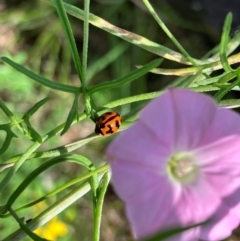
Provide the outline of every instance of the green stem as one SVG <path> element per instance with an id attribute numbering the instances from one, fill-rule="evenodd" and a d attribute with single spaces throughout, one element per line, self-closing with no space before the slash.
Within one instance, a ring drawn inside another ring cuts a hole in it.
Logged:
<path id="1" fill-rule="evenodd" d="M 89 9 L 90 1 L 88 0 L 84 0 L 84 14 L 85 12 L 84 18 L 84 22 L 83 47 L 82 67 L 82 88 L 84 94 L 87 87 L 86 87 L 87 69 L 87 65 L 88 49 L 89 31 Z"/>
<path id="2" fill-rule="evenodd" d="M 174 69 L 170 69 L 154 68 L 149 71 L 156 74 L 169 75 L 184 76 L 189 75 L 193 75 L 197 73 L 198 71 L 202 71 L 202 73 L 208 73 L 208 74 L 212 72 L 223 68 L 221 61 L 216 61 L 209 63 L 193 67 L 182 68 Z M 231 64 L 239 63 L 240 61 L 240 53 L 236 53 L 238 54 L 233 55 L 228 58 L 227 59 L 228 63 Z M 139 65 L 136 67 L 140 68 L 143 67 Z"/>
<path id="3" fill-rule="evenodd" d="M 30 230 L 28 228 L 23 222 L 12 209 L 13 208 L 9 208 L 9 211 L 11 214 L 19 224 L 22 230 L 30 237 L 35 241 L 49 241 L 49 240 L 39 237 L 39 236 Z"/>
<path id="4" fill-rule="evenodd" d="M 93 241 L 99 241 L 100 239 L 100 227 L 101 223 L 102 211 L 103 203 L 105 195 L 110 179 L 110 173 L 108 172 L 106 172 L 103 177 L 103 181 L 100 187 L 99 188 L 99 193 L 97 199 L 96 209 L 94 211 L 94 230 Z"/>
<path id="5" fill-rule="evenodd" d="M 89 116 L 93 119 L 94 119 L 92 115 L 91 97 L 89 96 L 86 83 L 87 77 L 87 65 L 88 49 L 89 31 L 89 13 L 90 1 L 88 0 L 84 0 L 84 29 L 83 48 L 83 52 L 82 75 L 82 85 L 83 97 L 84 105 L 87 116 Z"/>

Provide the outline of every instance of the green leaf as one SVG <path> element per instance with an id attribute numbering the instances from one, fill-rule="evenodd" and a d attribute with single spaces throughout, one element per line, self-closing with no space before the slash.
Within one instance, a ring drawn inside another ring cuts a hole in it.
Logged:
<path id="1" fill-rule="evenodd" d="M 240 80 L 239 79 L 237 80 L 233 83 L 228 85 L 222 86 L 221 86 L 219 91 L 214 95 L 214 97 L 217 102 L 221 100 L 226 94 L 236 86 L 239 85 Z"/>
<path id="2" fill-rule="evenodd" d="M 194 228 L 202 225 L 206 225 L 211 220 L 207 220 L 207 221 L 193 225 L 191 225 L 187 227 L 181 228 L 183 227 L 179 228 L 173 228 L 173 229 L 162 232 L 160 232 L 156 234 L 151 237 L 147 238 L 141 241 L 157 241 L 164 240 L 180 233 L 192 228 Z"/>
<path id="3" fill-rule="evenodd" d="M 39 226 L 43 225 L 57 215 L 67 208 L 82 197 L 90 190 L 90 186 L 88 182 L 87 181 L 82 183 L 72 190 L 67 194 L 63 196 L 59 199 L 55 201 L 52 205 L 47 208 L 33 219 L 29 222 L 28 227 L 32 230 L 36 230 Z M 5 238 L 4 241 L 22 240 L 24 238 L 25 234 L 21 229 L 19 229 L 14 232 Z M 99 182 L 102 178 L 103 174 L 99 174 L 98 177 Z"/>
<path id="4" fill-rule="evenodd" d="M 196 84 L 198 86 L 203 86 L 211 84 L 218 82 L 220 83 L 219 80 L 224 77 L 224 78 L 230 74 L 231 74 L 233 73 L 224 72 L 223 74 L 216 76 L 208 78 L 201 79 L 201 80 L 193 84 Z M 192 86 L 195 87 L 197 86 Z"/>
<path id="5" fill-rule="evenodd" d="M 193 64 L 194 65 L 196 65 L 194 60 L 192 58 L 181 45 L 173 35 L 164 23 L 160 18 L 153 8 L 148 0 L 142 0 L 142 2 L 143 2 L 150 13 L 151 14 L 158 24 L 169 38 L 181 52 L 187 60 Z"/>
<path id="6" fill-rule="evenodd" d="M 110 33 L 111 34 L 123 39 L 124 40 L 131 43 L 152 53 L 167 59 L 182 63 L 189 64 L 190 64 L 188 60 L 181 54 L 157 43 L 150 40 L 144 37 L 128 31 L 124 29 L 118 27 L 93 14 L 89 13 L 89 21 L 92 25 Z M 64 2 L 64 6 L 67 12 L 73 16 L 82 20 L 84 20 L 84 16 L 85 14 L 83 10 L 76 7 L 72 5 L 65 3 Z M 204 61 L 197 60 L 195 59 L 194 61 L 200 64 L 200 63 L 204 63 Z M 50 0 L 48 3 L 52 4 Z"/>
<path id="7" fill-rule="evenodd" d="M 211 85 L 207 85 L 205 86 L 201 86 L 188 88 L 196 92 L 207 92 L 216 91 L 220 89 L 220 87 L 215 86 Z"/>
<path id="8" fill-rule="evenodd" d="M 9 209 L 9 210 L 12 216 L 16 219 L 20 226 L 23 231 L 30 237 L 35 241 L 51 241 L 49 240 L 48 240 L 44 238 L 42 238 L 28 228 L 28 226 L 24 223 L 22 219 L 18 217 L 16 213 L 10 208 Z"/>
<path id="9" fill-rule="evenodd" d="M 102 210 L 104 199 L 107 189 L 110 179 L 110 173 L 108 172 L 106 172 L 103 177 L 103 180 L 98 189 L 97 202 L 94 211 L 94 226 L 93 241 L 99 241 L 100 239 L 100 227 L 102 214 Z"/>
<path id="10" fill-rule="evenodd" d="M 21 155 L 14 165 L 8 172 L 4 177 L 1 182 L 0 185 L 0 192 L 1 194 L 13 176 L 17 171 L 29 157 L 38 147 L 39 149 L 40 143 L 36 142 Z"/>
<path id="11" fill-rule="evenodd" d="M 5 131 L 6 133 L 6 137 L 0 149 L 0 155 L 1 155 L 6 152 L 6 151 L 10 145 L 13 138 L 16 137 L 17 137 L 13 132 L 11 129 L 11 125 L 9 124 L 3 124 L 5 125 L 0 125 L 0 130 Z"/>
<path id="12" fill-rule="evenodd" d="M 2 57 L 1 59 L 15 69 L 20 72 L 37 82 L 52 89 L 53 89 L 65 92 L 74 93 L 74 94 L 77 93 L 81 92 L 81 90 L 80 88 L 69 85 L 58 83 L 51 81 L 46 78 L 35 73 L 31 71 L 19 64 L 18 64 L 11 60 L 6 57 Z"/>
<path id="13" fill-rule="evenodd" d="M 80 58 L 78 54 L 77 46 L 76 45 L 71 27 L 69 20 L 64 8 L 62 0 L 54 0 L 54 3 L 60 19 L 64 30 L 70 46 L 70 48 L 75 66 L 77 72 L 80 80 L 82 81 L 82 68 Z"/>
<path id="14" fill-rule="evenodd" d="M 57 158 L 62 159 L 60 160 L 65 161 L 74 162 L 85 167 L 89 170 L 89 172 L 82 175 L 69 181 L 70 182 L 65 183 L 59 187 L 56 188 L 47 194 L 38 199 L 28 203 L 14 211 L 18 211 L 31 207 L 44 200 L 55 195 L 69 187 L 75 184 L 87 180 L 85 179 L 89 179 L 90 184 L 93 189 L 92 184 L 94 181 L 96 185 L 95 187 L 94 185 L 94 190 L 92 189 L 92 192 L 94 193 L 96 188 L 97 189 L 99 184 L 98 175 L 99 173 L 107 171 L 109 169 L 107 165 L 106 165 L 96 168 L 90 160 L 84 156 L 76 154 L 72 154 L 68 155 L 65 155 Z M 59 163 L 54 162 L 55 158 L 49 161 L 55 163 L 54 165 Z M 96 194 L 94 197 L 94 204 L 96 199 L 96 198 Z M 4 215 L 8 217 L 9 214 Z"/>
<path id="15" fill-rule="evenodd" d="M 226 72 L 221 76 L 216 84 L 218 86 L 220 86 L 226 84 L 231 80 L 237 76 L 235 75 L 237 75 L 235 71 L 231 72 Z"/>
<path id="16" fill-rule="evenodd" d="M 232 18 L 232 13 L 228 13 L 225 20 L 222 33 L 220 45 L 220 60 L 225 71 L 227 72 L 231 72 L 232 70 L 232 69 L 228 62 L 227 55 L 227 49 L 229 36 L 231 28 Z"/>
<path id="17" fill-rule="evenodd" d="M 43 163 L 43 164 L 28 175 L 24 180 L 16 189 L 11 195 L 8 200 L 6 205 L 7 209 L 9 209 L 20 195 L 27 187 L 32 181 L 36 179 L 36 177 L 52 166 L 60 163 L 66 161 L 74 162 L 84 166 L 88 168 L 91 172 L 91 170 L 95 170 L 95 168 L 92 162 L 87 158 L 81 155 L 79 155 L 73 154 L 75 155 L 70 155 L 60 156 L 52 159 L 47 162 Z M 64 188 L 60 190 L 66 189 L 66 185 L 64 185 Z"/>
<path id="18" fill-rule="evenodd" d="M 24 114 L 23 119 L 28 119 L 42 106 L 50 99 L 47 97 L 39 101 Z"/>
<path id="19" fill-rule="evenodd" d="M 240 99 L 228 99 L 226 100 L 222 100 L 218 102 L 218 106 L 224 107 L 227 108 L 239 108 L 240 106 Z"/>
<path id="20" fill-rule="evenodd" d="M 104 89 L 116 88 L 121 87 L 121 86 L 139 78 L 147 73 L 153 68 L 157 67 L 162 61 L 163 60 L 155 60 L 151 62 L 140 68 L 133 71 L 127 75 L 118 79 L 102 83 L 99 84 L 89 89 L 88 93 L 91 94 Z"/>
<path id="21" fill-rule="evenodd" d="M 68 115 L 66 123 L 63 130 L 62 129 L 61 135 L 65 134 L 70 127 L 75 118 L 77 117 L 78 113 L 78 106 L 79 94 L 76 94 L 74 99 L 72 107 Z"/>
<path id="22" fill-rule="evenodd" d="M 111 63 L 115 60 L 126 51 L 127 47 L 127 45 L 125 44 L 118 44 L 108 52 L 91 65 L 88 67 L 87 78 L 87 82 L 91 82 L 89 81 L 98 73 L 105 68 Z"/>
<path id="23" fill-rule="evenodd" d="M 82 78 L 81 85 L 82 83 L 83 96 L 86 92 L 87 88 L 86 84 L 87 72 L 87 68 L 88 50 L 89 30 L 89 16 L 90 0 L 84 0 L 84 21 L 83 38 L 83 45 L 82 62 Z M 86 107 L 86 104 L 85 105 Z"/>
<path id="24" fill-rule="evenodd" d="M 32 107 L 24 114 L 23 118 L 22 118 L 27 127 L 27 130 L 25 132 L 25 136 L 26 136 L 31 139 L 31 140 L 35 142 L 42 143 L 43 141 L 41 136 L 32 126 L 29 120 L 32 115 L 42 106 L 50 99 L 48 98 L 44 98 L 38 102 Z M 22 122 L 21 125 L 23 124 Z"/>
<path id="25" fill-rule="evenodd" d="M 30 139 L 34 142 L 42 143 L 43 141 L 41 136 L 32 126 L 28 120 L 25 120 L 25 124 L 27 125 L 28 131 L 28 136 L 30 136 Z"/>

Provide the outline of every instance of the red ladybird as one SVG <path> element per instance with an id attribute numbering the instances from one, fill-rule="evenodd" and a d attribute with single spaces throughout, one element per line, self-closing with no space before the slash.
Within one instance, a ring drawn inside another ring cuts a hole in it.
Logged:
<path id="1" fill-rule="evenodd" d="M 112 134 L 117 132 L 121 124 L 122 118 L 121 120 L 121 116 L 118 113 L 113 111 L 114 112 L 107 112 L 102 115 L 98 118 L 96 122 L 95 133 L 99 135 L 99 134 L 103 135 L 103 136 Z"/>

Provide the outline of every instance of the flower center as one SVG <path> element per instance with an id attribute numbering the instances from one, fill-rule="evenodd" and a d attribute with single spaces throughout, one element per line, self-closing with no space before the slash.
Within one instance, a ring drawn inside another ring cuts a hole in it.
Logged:
<path id="1" fill-rule="evenodd" d="M 196 166 L 196 161 L 193 155 L 190 154 L 185 152 L 181 152 L 183 153 L 178 153 L 173 155 L 168 161 L 167 168 L 168 173 L 173 180 L 179 182 L 183 184 L 188 184 L 192 182 L 197 179 L 199 169 L 197 165 Z"/>

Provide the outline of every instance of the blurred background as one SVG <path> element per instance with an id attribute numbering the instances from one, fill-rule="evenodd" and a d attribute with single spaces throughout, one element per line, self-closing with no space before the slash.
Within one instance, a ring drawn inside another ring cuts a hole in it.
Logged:
<path id="1" fill-rule="evenodd" d="M 6 56 L 51 80 L 66 84 L 79 85 L 67 41 L 54 8 L 44 1 L 30 0 L 0 0 L 0 56 Z M 176 38 L 190 54 L 193 58 L 200 58 L 217 45 L 220 41 L 222 27 L 226 15 L 230 10 L 233 14 L 232 33 L 240 27 L 240 0 L 169 0 L 155 1 L 151 0 L 151 4 Z M 40 85 L 6 65 L 0 62 L 0 97 L 15 115 L 20 117 L 38 101 L 45 97 L 51 98 L 31 119 L 32 124 L 42 135 L 65 121 L 73 101 L 71 94 L 50 90 L 46 87 Z M 109 81 L 123 76 L 135 69 L 135 65 L 143 65 L 157 57 L 154 55 L 90 25 L 88 67 L 88 86 L 105 81 Z M 137 0 L 91 0 L 90 12 L 117 26 L 145 37 L 160 44 L 177 51 L 177 49 L 158 26 L 141 1 Z M 78 240 L 87 241 L 92 239 L 92 214 L 91 195 L 89 194 L 74 204 L 53 220 L 37 231 L 41 236 L 55 240 L 70 241 Z M 132 240 L 129 226 L 125 217 L 123 205 L 114 194 L 114 190 L 109 186 L 104 204 L 101 231 L 102 240 L 110 240 L 123 241 Z M 38 198 L 84 172 L 77 164 L 63 164 L 50 169 L 34 181 L 18 200 L 18 206 Z M 166 84 L 172 81 L 175 77 L 156 75 L 150 73 L 134 82 L 123 86 L 116 91 L 97 92 L 94 96 L 96 104 L 100 106 L 110 101 L 129 96 L 159 90 Z M 90 120 L 85 120 L 79 124 L 73 125 L 65 135 L 52 138 L 42 146 L 40 150 L 46 150 L 84 138 L 94 130 L 94 123 Z M 98 165 L 105 161 L 105 150 L 112 137 L 94 141 L 76 151 L 84 155 Z M 34 170 L 45 159 L 36 159 L 23 165 L 4 192 L 7 198 L 26 176 Z M 0 157 L 0 163 L 4 163 L 9 158 L 26 150 L 31 143 L 21 136 L 14 138 L 7 152 Z M 32 208 L 22 211 L 19 215 L 28 219 L 33 217 L 60 198 L 62 193 Z M 80 55 L 82 51 L 83 31 L 83 21 L 69 16 Z M 19 227 L 12 218 L 0 219 L 0 239 L 2 239 Z M 141 102 L 122 106 L 116 110 L 122 115 L 127 117 L 141 108 L 145 103 Z M 179 68 L 184 67 L 179 64 L 168 61 L 163 61 L 162 68 Z M 65 2 L 83 9 L 83 0 L 69 0 Z M 9 119 L 0 111 L 1 124 L 7 123 Z M 230 240 L 240 240 L 237 230 Z M 1 144 L 7 135 L 3 132 L 0 136 Z M 79 113 L 84 111 L 82 103 L 80 103 Z M 0 205 L 4 204 L 6 200 L 0 200 Z M 6 174 L 5 170 L 0 176 L 2 178 Z"/>

